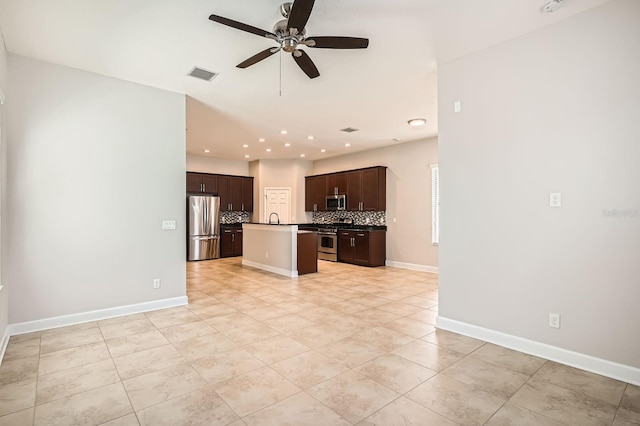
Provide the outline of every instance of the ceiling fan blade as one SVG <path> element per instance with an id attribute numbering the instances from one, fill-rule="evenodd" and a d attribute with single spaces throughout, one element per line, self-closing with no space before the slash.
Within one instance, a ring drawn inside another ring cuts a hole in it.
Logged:
<path id="1" fill-rule="evenodd" d="M 319 48 L 344 49 L 362 49 L 367 48 L 369 44 L 369 40 L 365 38 L 348 37 L 326 36 L 319 37 L 310 37 L 306 38 L 305 42 L 312 41 L 316 44 L 307 44 L 308 47 Z"/>
<path id="2" fill-rule="evenodd" d="M 230 19 L 215 15 L 210 15 L 209 19 L 213 21 L 233 28 L 254 34 L 264 37 L 272 39 L 277 40 L 277 36 L 271 32 L 236 21 Z"/>
<path id="3" fill-rule="evenodd" d="M 290 15 L 288 19 L 287 30 L 294 28 L 298 29 L 298 33 L 302 33 L 308 21 L 314 5 L 315 0 L 294 0 L 291 10 Z"/>
<path id="4" fill-rule="evenodd" d="M 236 66 L 238 68 L 246 68 L 259 62 L 271 56 L 276 53 L 281 49 L 278 48 L 269 48 L 247 59 Z"/>
<path id="5" fill-rule="evenodd" d="M 317 78 L 320 74 L 317 68 L 309 56 L 305 52 L 301 50 L 296 50 L 292 55 L 294 59 L 299 66 L 305 73 L 310 79 Z"/>

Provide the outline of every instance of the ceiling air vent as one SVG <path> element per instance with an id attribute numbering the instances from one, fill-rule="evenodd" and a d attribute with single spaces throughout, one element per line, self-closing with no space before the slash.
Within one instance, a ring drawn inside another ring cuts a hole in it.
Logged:
<path id="1" fill-rule="evenodd" d="M 348 133 L 352 133 L 358 131 L 359 129 L 354 128 L 350 127 L 346 127 L 348 128 L 340 129 L 340 131 Z"/>
<path id="2" fill-rule="evenodd" d="M 198 67 L 194 67 L 188 74 L 188 76 L 189 76 L 210 82 L 211 81 L 220 74 L 213 72 Z"/>

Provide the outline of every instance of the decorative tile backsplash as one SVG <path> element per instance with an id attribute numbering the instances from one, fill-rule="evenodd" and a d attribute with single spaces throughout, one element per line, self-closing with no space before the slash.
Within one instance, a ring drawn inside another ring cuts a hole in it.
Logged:
<path id="1" fill-rule="evenodd" d="M 220 223 L 247 223 L 251 222 L 251 212 L 228 211 L 220 212 Z"/>
<path id="2" fill-rule="evenodd" d="M 386 212 L 384 211 L 369 212 L 351 211 L 322 211 L 318 212 L 314 212 L 312 221 L 317 224 L 330 223 L 337 219 L 346 218 L 352 219 L 354 224 L 359 225 L 367 225 L 386 226 Z"/>

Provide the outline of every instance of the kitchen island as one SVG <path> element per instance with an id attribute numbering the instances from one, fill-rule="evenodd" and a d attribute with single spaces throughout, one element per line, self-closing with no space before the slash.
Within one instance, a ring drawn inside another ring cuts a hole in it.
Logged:
<path id="1" fill-rule="evenodd" d="M 299 231 L 298 225 L 284 224 L 274 224 L 244 223 L 243 228 L 243 257 L 242 264 L 289 277 L 295 277 L 299 276 L 298 265 L 298 256 L 313 256 L 315 260 L 317 255 L 315 250 L 308 253 L 298 253 L 298 234 L 303 233 L 313 233 L 309 231 Z"/>

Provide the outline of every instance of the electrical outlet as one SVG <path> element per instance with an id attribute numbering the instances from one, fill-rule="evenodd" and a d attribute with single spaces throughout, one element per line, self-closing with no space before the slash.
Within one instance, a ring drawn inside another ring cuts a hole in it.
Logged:
<path id="1" fill-rule="evenodd" d="M 560 328 L 560 315 L 558 314 L 550 313 L 549 316 L 549 326 L 553 328 Z"/>
<path id="2" fill-rule="evenodd" d="M 161 280 L 156 278 L 157 279 L 153 279 L 153 288 L 155 289 L 159 289 L 161 286 Z"/>

